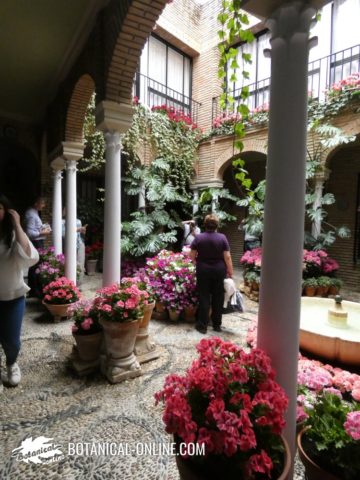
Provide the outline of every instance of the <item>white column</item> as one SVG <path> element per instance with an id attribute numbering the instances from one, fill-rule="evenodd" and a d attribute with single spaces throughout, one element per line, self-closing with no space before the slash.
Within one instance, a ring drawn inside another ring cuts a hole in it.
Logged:
<path id="1" fill-rule="evenodd" d="M 76 239 L 76 223 L 77 201 L 76 174 L 77 169 L 76 166 L 76 160 L 66 160 L 66 210 L 65 233 L 65 276 L 76 283 L 77 262 Z"/>
<path id="2" fill-rule="evenodd" d="M 193 190 L 193 204 L 192 208 L 193 216 L 195 216 L 199 209 L 198 203 L 199 197 L 199 191 L 197 190 Z"/>
<path id="3" fill-rule="evenodd" d="M 120 282 L 121 262 L 121 150 L 120 135 L 128 130 L 131 125 L 133 114 L 133 109 L 131 105 L 125 104 L 121 104 L 111 101 L 104 100 L 97 105 L 95 114 L 97 128 L 105 133 L 106 147 L 105 182 L 104 242 L 103 271 L 103 286 L 107 286 L 115 282 Z"/>
<path id="4" fill-rule="evenodd" d="M 120 133 L 116 131 L 111 133 L 109 132 L 105 133 L 106 147 L 105 180 L 105 195 L 104 218 L 104 242 L 103 265 L 103 286 L 107 286 L 115 282 L 120 282 L 121 262 L 121 255 L 120 253 L 121 241 L 121 152 Z"/>
<path id="5" fill-rule="evenodd" d="M 294 456 L 295 450 L 295 436 L 297 369 L 299 341 L 299 331 L 304 225 L 305 168 L 307 124 L 307 71 L 308 67 L 309 31 L 311 20 L 315 13 L 315 9 L 307 4 L 295 1 L 284 4 L 275 11 L 267 22 L 272 34 L 271 45 L 271 78 L 268 153 L 266 177 L 266 192 L 260 300 L 259 310 L 258 345 L 270 355 L 279 382 L 284 388 L 289 398 L 285 435 Z"/>
<path id="6" fill-rule="evenodd" d="M 315 197 L 313 204 L 313 209 L 316 210 L 321 207 L 322 203 L 321 202 L 323 193 L 323 189 L 325 181 L 327 180 L 330 172 L 326 169 L 325 171 L 316 173 L 314 178 L 315 182 L 315 187 L 314 191 Z M 311 233 L 316 240 L 321 232 L 321 226 L 322 222 L 321 218 L 316 218 L 312 223 L 312 229 Z"/>
<path id="7" fill-rule="evenodd" d="M 52 229 L 53 243 L 56 255 L 61 254 L 63 250 L 62 245 L 62 169 L 53 168 L 53 190 L 52 213 Z"/>

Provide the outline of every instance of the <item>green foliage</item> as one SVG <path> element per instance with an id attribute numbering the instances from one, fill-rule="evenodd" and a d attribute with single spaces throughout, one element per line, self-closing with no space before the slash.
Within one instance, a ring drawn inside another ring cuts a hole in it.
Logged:
<path id="1" fill-rule="evenodd" d="M 97 170 L 101 168 L 105 161 L 105 141 L 103 133 L 96 129 L 95 116 L 95 92 L 92 96 L 87 109 L 85 117 L 83 134 L 84 134 L 85 143 L 84 156 L 81 161 L 79 171 L 84 172 L 91 170 Z"/>
<path id="2" fill-rule="evenodd" d="M 353 402 L 346 402 L 334 394 L 325 393 L 318 395 L 310 408 L 306 408 L 306 412 L 309 416 L 305 424 L 310 427 L 305 433 L 305 442 L 304 446 L 307 454 L 327 471 L 344 480 L 354 480 L 360 478 L 360 456 L 358 455 L 359 445 L 359 441 L 355 441 L 347 433 L 344 427 L 349 412 L 360 410 L 360 404 Z"/>
<path id="3" fill-rule="evenodd" d="M 212 212 L 212 203 L 214 199 L 217 202 L 216 213 L 220 221 L 220 226 L 227 222 L 236 221 L 236 217 L 227 213 L 227 209 L 223 207 L 224 201 L 229 202 L 233 204 L 239 205 L 239 198 L 231 194 L 228 189 L 224 188 L 209 188 L 202 191 L 199 198 L 198 205 L 199 209 L 196 215 L 199 224 L 203 220 L 204 216 Z M 220 201 L 218 204 L 218 199 Z"/>
<path id="4" fill-rule="evenodd" d="M 191 206 L 190 181 L 193 174 L 193 166 L 196 160 L 196 153 L 200 136 L 198 129 L 190 127 L 183 122 L 170 120 L 166 113 L 159 110 L 151 111 L 144 106 L 138 105 L 135 110 L 132 126 L 123 139 L 124 154 L 127 160 L 127 175 L 124 179 L 126 185 L 125 190 L 130 195 L 138 195 L 145 192 L 145 209 L 130 214 L 131 220 L 122 224 L 122 252 L 135 257 L 143 256 L 148 254 L 152 255 L 176 242 L 177 238 L 177 228 L 181 221 L 179 212 L 188 212 Z M 150 165 L 140 165 L 139 151 L 145 144 L 151 151 L 151 155 L 154 159 Z"/>
<path id="5" fill-rule="evenodd" d="M 302 283 L 303 288 L 309 287 L 316 288 L 318 285 L 318 279 L 314 277 L 309 277 L 311 278 L 304 279 Z"/>

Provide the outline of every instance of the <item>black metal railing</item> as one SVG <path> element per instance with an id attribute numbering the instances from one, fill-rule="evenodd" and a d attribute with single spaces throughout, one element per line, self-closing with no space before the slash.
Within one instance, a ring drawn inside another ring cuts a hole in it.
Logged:
<path id="1" fill-rule="evenodd" d="M 332 54 L 317 60 L 309 62 L 308 71 L 308 87 L 309 95 L 313 98 L 321 101 L 325 99 L 326 90 L 330 88 L 335 83 L 345 78 L 354 73 L 360 72 L 360 44 L 352 47 Z M 249 96 L 245 102 L 251 111 L 269 102 L 270 94 L 270 77 L 248 85 L 249 92 Z M 224 113 L 232 113 L 237 111 L 237 107 L 241 100 L 240 96 L 242 88 L 232 90 L 231 94 L 234 99 L 234 104 L 230 106 L 225 112 L 220 107 L 220 96 L 212 98 L 212 121 Z"/>
<path id="2" fill-rule="evenodd" d="M 150 107 L 165 105 L 168 107 L 173 107 L 178 110 L 191 117 L 193 123 L 197 123 L 199 111 L 200 103 L 192 99 L 192 98 L 174 90 L 165 85 L 137 72 L 134 79 L 133 90 L 133 96 L 138 98 L 139 102 Z"/>

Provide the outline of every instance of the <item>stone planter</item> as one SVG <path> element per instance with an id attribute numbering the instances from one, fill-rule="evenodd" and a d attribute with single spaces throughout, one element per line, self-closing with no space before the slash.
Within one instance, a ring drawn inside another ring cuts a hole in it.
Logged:
<path id="1" fill-rule="evenodd" d="M 98 261 L 97 259 L 87 259 L 86 262 L 86 269 L 87 275 L 91 276 L 95 275 Z"/>
<path id="2" fill-rule="evenodd" d="M 62 320 L 66 320 L 69 316 L 68 311 L 70 307 L 74 305 L 74 303 L 68 304 L 51 304 L 44 301 L 42 301 L 42 304 L 47 308 L 50 313 L 54 318 L 54 323 L 58 323 Z"/>
<path id="3" fill-rule="evenodd" d="M 136 337 L 134 351 L 138 361 L 141 364 L 155 359 L 159 357 L 159 354 L 156 349 L 156 344 L 150 339 L 149 332 L 149 324 L 153 310 L 155 306 L 155 301 L 154 303 L 147 305 L 144 310 L 144 315 L 139 324 L 139 329 Z"/>
<path id="4" fill-rule="evenodd" d="M 111 383 L 118 383 L 129 378 L 134 378 L 142 374 L 140 365 L 134 354 L 134 350 L 135 342 L 139 327 L 139 320 L 127 322 L 112 322 L 104 319 L 100 319 L 100 323 L 103 327 L 104 332 L 105 348 L 106 354 L 101 359 L 101 370 Z"/>
<path id="5" fill-rule="evenodd" d="M 311 459 L 305 451 L 303 447 L 303 439 L 307 429 L 306 427 L 305 429 L 301 430 L 297 437 L 297 443 L 299 456 L 305 468 L 306 476 L 307 480 L 341 480 L 340 478 L 327 471 L 322 468 Z"/>
<path id="6" fill-rule="evenodd" d="M 244 473 L 234 468 L 234 469 L 229 468 L 225 473 L 223 469 L 224 463 L 218 465 L 215 461 L 203 462 L 201 466 L 192 461 L 193 457 L 189 456 L 188 459 L 184 459 L 181 455 L 176 455 L 176 461 L 180 477 L 181 480 L 216 480 L 220 478 L 233 479 L 240 479 L 244 478 L 243 474 Z M 282 439 L 285 447 L 284 458 L 284 462 L 283 471 L 279 477 L 271 477 L 272 480 L 287 480 L 288 478 L 291 466 L 291 456 L 288 444 L 283 436 Z"/>

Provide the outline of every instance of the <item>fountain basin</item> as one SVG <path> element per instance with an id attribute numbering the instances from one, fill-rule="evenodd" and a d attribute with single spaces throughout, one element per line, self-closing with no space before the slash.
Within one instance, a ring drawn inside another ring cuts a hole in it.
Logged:
<path id="1" fill-rule="evenodd" d="M 329 360 L 334 360 L 342 363 L 356 366 L 360 366 L 360 304 L 348 301 L 343 301 L 342 306 L 348 313 L 347 328 L 336 328 L 328 323 L 328 309 L 334 305 L 334 299 L 314 297 L 302 297 L 301 302 L 300 335 L 300 347 L 305 350 L 315 355 L 320 356 Z"/>

